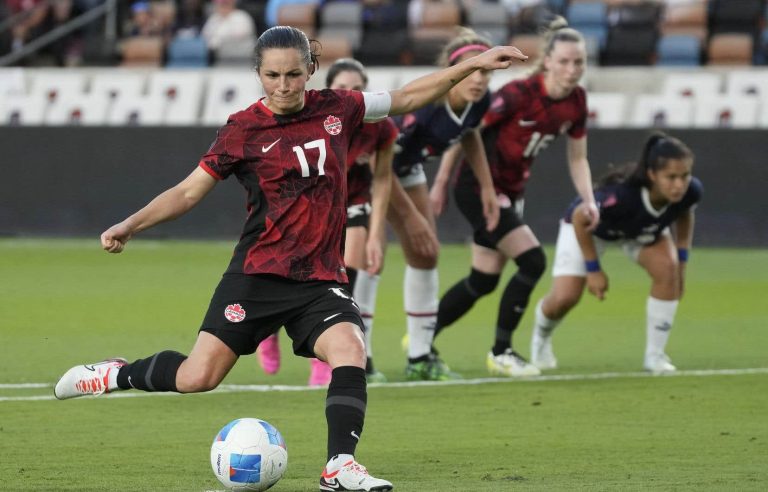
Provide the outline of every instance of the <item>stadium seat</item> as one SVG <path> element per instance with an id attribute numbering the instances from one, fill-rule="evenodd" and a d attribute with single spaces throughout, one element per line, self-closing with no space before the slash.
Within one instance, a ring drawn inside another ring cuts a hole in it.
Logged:
<path id="1" fill-rule="evenodd" d="M 754 44 L 753 36 L 749 34 L 737 33 L 723 33 L 713 35 L 710 40 L 707 51 L 707 65 L 751 65 L 752 63 Z"/>
<path id="2" fill-rule="evenodd" d="M 710 0 L 710 10 L 711 34 L 724 33 L 743 33 L 754 35 L 759 28 L 765 6 L 765 0 Z"/>
<path id="3" fill-rule="evenodd" d="M 148 97 L 144 96 L 133 98 L 123 98 L 117 101 L 110 112 L 107 118 L 107 124 L 113 126 L 161 126 L 164 122 L 164 111 L 165 101 L 156 97 Z"/>
<path id="4" fill-rule="evenodd" d="M 757 125 L 759 105 L 754 97 L 742 96 L 721 96 L 713 97 L 695 98 L 693 126 L 700 128 L 752 128 Z"/>
<path id="5" fill-rule="evenodd" d="M 700 66 L 701 48 L 700 40 L 696 36 L 690 35 L 677 34 L 675 35 L 664 35 L 659 39 L 656 52 L 656 65 L 679 66 Z"/>
<path id="6" fill-rule="evenodd" d="M 768 72 L 761 70 L 739 70 L 735 71 L 729 71 L 726 75 L 726 92 L 728 96 L 747 96 L 764 98 L 768 96 Z"/>
<path id="7" fill-rule="evenodd" d="M 320 14 L 320 28 L 318 36 L 328 38 L 346 37 L 353 49 L 357 49 L 361 44 L 363 36 L 363 6 L 361 2 L 338 1 L 333 1 L 324 4 Z"/>
<path id="8" fill-rule="evenodd" d="M 7 95 L 21 95 L 26 93 L 26 84 L 25 73 L 23 69 L 19 67 L 4 68 L 0 68 L 0 96 Z"/>
<path id="9" fill-rule="evenodd" d="M 205 39 L 201 37 L 180 37 L 176 36 L 169 44 L 167 51 L 167 57 L 166 68 L 202 68 L 208 66 L 209 51 Z"/>
<path id="10" fill-rule="evenodd" d="M 491 2 L 482 1 L 476 3 L 473 7 L 466 12 L 468 24 L 475 32 L 488 37 L 491 42 L 495 45 L 501 45 L 506 43 L 509 37 L 508 27 L 507 10 L 502 4 Z"/>
<path id="11" fill-rule="evenodd" d="M 602 64 L 607 65 L 648 65 L 652 62 L 657 42 L 660 11 L 660 4 L 649 2 L 625 3 L 618 4 L 609 9 L 607 17 L 609 28 L 608 40 L 602 56 Z"/>
<path id="12" fill-rule="evenodd" d="M 15 126 L 38 126 L 43 124 L 44 116 L 47 106 L 47 102 L 41 98 L 33 96 L 17 95 L 12 95 L 0 100 L 0 125 Z"/>
<path id="13" fill-rule="evenodd" d="M 335 60 L 341 58 L 349 58 L 353 57 L 353 53 L 352 46 L 348 38 L 344 36 L 340 37 L 328 35 L 326 36 L 318 36 L 317 40 L 322 47 L 320 55 L 320 59 L 323 64 L 330 64 Z"/>
<path id="14" fill-rule="evenodd" d="M 456 33 L 456 29 L 461 19 L 461 13 L 457 4 L 440 2 L 422 2 L 421 24 L 417 26 L 413 25 L 409 27 L 409 35 L 411 50 L 413 57 L 413 63 L 419 65 L 429 65 L 434 64 L 443 47 Z"/>
<path id="15" fill-rule="evenodd" d="M 34 71 L 31 75 L 31 85 L 29 93 L 32 97 L 39 97 L 43 101 L 51 103 L 63 98 L 80 96 L 85 93 L 87 78 L 84 72 L 80 71 L 65 71 L 54 69 Z"/>
<path id="16" fill-rule="evenodd" d="M 203 88 L 203 71 L 186 71 L 176 70 L 172 71 L 160 70 L 151 73 L 149 78 L 148 97 L 161 102 L 163 123 L 169 125 L 193 125 L 197 123 Z"/>
<path id="17" fill-rule="evenodd" d="M 138 71 L 119 69 L 96 71 L 92 78 L 89 93 L 92 95 L 98 95 L 105 96 L 110 99 L 117 99 L 125 97 L 137 97 L 141 95 L 145 89 L 147 77 L 146 73 Z"/>
<path id="18" fill-rule="evenodd" d="M 683 72 L 679 73 L 668 73 L 664 80 L 661 93 L 667 96 L 700 97 L 713 97 L 721 91 L 722 81 L 721 75 L 716 73 L 692 72 Z"/>
<path id="19" fill-rule="evenodd" d="M 316 33 L 316 18 L 318 6 L 316 3 L 303 3 L 301 4 L 288 4 L 280 6 L 277 17 L 278 21 L 278 25 L 285 25 L 295 27 L 302 30 L 310 39 L 314 38 Z"/>
<path id="20" fill-rule="evenodd" d="M 686 128 L 691 126 L 693 115 L 693 103 L 691 98 L 660 95 L 652 95 L 644 94 L 636 97 L 631 119 L 630 126 L 641 128 Z"/>
<path id="21" fill-rule="evenodd" d="M 567 18 L 570 26 L 580 31 L 585 38 L 590 39 L 596 39 L 601 50 L 607 42 L 608 31 L 607 22 L 607 5 L 603 2 L 598 2 L 592 1 L 590 2 L 571 3 L 567 11 Z"/>
<path id="22" fill-rule="evenodd" d="M 252 66 L 253 58 L 253 52 L 255 44 L 254 40 L 248 39 L 247 40 L 235 41 L 224 43 L 216 52 L 214 58 L 213 65 L 219 67 L 234 67 L 247 68 Z"/>
<path id="23" fill-rule="evenodd" d="M 211 73 L 208 82 L 202 118 L 202 124 L 206 125 L 219 126 L 226 123 L 228 116 L 236 112 L 247 108 L 263 96 L 263 90 L 255 73 L 239 70 L 228 71 L 224 70 L 218 70 Z"/>
<path id="24" fill-rule="evenodd" d="M 682 3 L 667 3 L 664 9 L 661 22 L 661 33 L 664 35 L 686 35 L 695 36 L 701 44 L 706 40 L 708 16 L 707 7 L 707 0 L 690 0 Z"/>
<path id="25" fill-rule="evenodd" d="M 626 121 L 627 95 L 620 93 L 608 93 L 590 92 L 587 97 L 588 109 L 588 126 L 596 128 L 618 128 L 626 125 Z"/>
<path id="26" fill-rule="evenodd" d="M 88 126 L 105 125 L 107 114 L 109 107 L 109 101 L 108 97 L 100 94 L 96 95 L 89 94 L 75 97 L 69 97 L 58 100 L 49 108 L 45 115 L 44 124 L 51 126 Z"/>
<path id="27" fill-rule="evenodd" d="M 130 66 L 161 67 L 163 60 L 164 46 L 164 42 L 161 37 L 147 36 L 142 36 L 124 39 L 120 44 L 120 50 L 122 58 L 121 66 Z"/>

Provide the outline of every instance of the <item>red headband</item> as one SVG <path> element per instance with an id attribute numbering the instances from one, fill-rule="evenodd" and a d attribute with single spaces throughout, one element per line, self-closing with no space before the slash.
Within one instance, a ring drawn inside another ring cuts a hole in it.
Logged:
<path id="1" fill-rule="evenodd" d="M 484 52 L 488 50 L 488 46 L 483 45 L 479 44 L 471 44 L 459 48 L 452 53 L 449 57 L 448 60 L 450 64 L 454 63 L 459 57 L 467 52 L 471 51 L 475 51 Z"/>

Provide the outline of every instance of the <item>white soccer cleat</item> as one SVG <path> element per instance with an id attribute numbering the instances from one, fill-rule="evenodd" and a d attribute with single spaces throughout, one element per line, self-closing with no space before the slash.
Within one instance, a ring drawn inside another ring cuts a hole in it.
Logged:
<path id="1" fill-rule="evenodd" d="M 120 358 L 113 358 L 96 363 L 76 366 L 68 370 L 59 380 L 55 386 L 54 390 L 54 394 L 57 399 L 61 400 L 90 395 L 96 396 L 113 391 L 118 388 L 109 388 L 109 383 L 110 375 L 113 371 L 117 372 L 121 367 L 127 364 L 127 360 Z"/>
<path id="2" fill-rule="evenodd" d="M 492 375 L 499 375 L 513 377 L 536 376 L 540 375 L 540 370 L 535 366 L 527 361 L 521 356 L 510 348 L 503 353 L 494 357 L 493 352 L 489 352 L 487 356 L 487 368 Z"/>
<path id="3" fill-rule="evenodd" d="M 369 475 L 366 468 L 353 459 L 348 461 L 335 471 L 329 472 L 327 468 L 323 470 L 320 480 L 319 490 L 324 491 L 391 491 L 393 488 L 393 484 L 385 480 L 376 478 Z"/>
<path id="4" fill-rule="evenodd" d="M 557 360 L 553 352 L 551 336 L 543 336 L 535 328 L 531 341 L 531 363 L 541 370 L 557 369 Z"/>
<path id="5" fill-rule="evenodd" d="M 674 373 L 677 369 L 671 362 L 669 357 L 664 353 L 657 354 L 649 354 L 645 356 L 644 369 L 656 375 Z"/>

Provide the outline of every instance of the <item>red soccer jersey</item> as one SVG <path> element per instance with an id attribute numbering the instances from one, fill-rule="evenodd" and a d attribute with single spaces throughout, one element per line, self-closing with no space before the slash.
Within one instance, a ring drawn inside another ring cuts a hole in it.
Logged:
<path id="1" fill-rule="evenodd" d="M 398 136 L 398 131 L 393 121 L 389 118 L 375 123 L 364 124 L 362 128 L 355 133 L 352 140 L 347 158 L 347 167 L 348 205 L 353 205 L 369 203 L 371 199 L 372 172 L 370 166 L 371 159 L 379 149 L 391 146 Z"/>
<path id="2" fill-rule="evenodd" d="M 524 79 L 511 81 L 494 94 L 491 105 L 484 118 L 483 138 L 496 189 L 514 199 L 523 194 L 534 158 L 558 136 L 564 133 L 575 139 L 585 137 L 587 114 L 586 93 L 583 88 L 577 86 L 567 97 L 557 100 L 550 98 L 546 92 L 542 74 L 537 74 Z M 462 171 L 462 181 L 475 179 L 466 165 Z"/>
<path id="3" fill-rule="evenodd" d="M 233 114 L 219 131 L 216 140 L 198 164 L 216 179 L 224 179 L 233 173 L 246 190 L 248 215 L 242 234 L 227 272 L 254 274 L 272 274 L 296 280 L 329 280 L 347 283 L 343 260 L 343 236 L 346 217 L 346 162 L 351 138 L 358 131 L 366 112 L 362 93 L 352 91 L 310 90 L 306 92 L 304 109 L 291 115 L 275 115 L 260 101 L 243 111 Z"/>

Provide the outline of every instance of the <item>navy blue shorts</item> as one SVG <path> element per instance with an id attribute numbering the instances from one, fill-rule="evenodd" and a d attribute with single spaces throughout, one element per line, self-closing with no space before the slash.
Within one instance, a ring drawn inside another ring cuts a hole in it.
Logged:
<path id="1" fill-rule="evenodd" d="M 293 343 L 293 352 L 306 357 L 314 357 L 314 345 L 320 335 L 328 328 L 340 322 L 351 322 L 362 329 L 363 325 L 359 310 L 350 293 L 338 283 L 331 281 L 297 281 L 273 275 L 253 275 L 226 273 L 222 278 L 214 293 L 200 330 L 210 333 L 220 339 L 238 355 L 253 354 L 260 342 L 284 326 Z"/>

